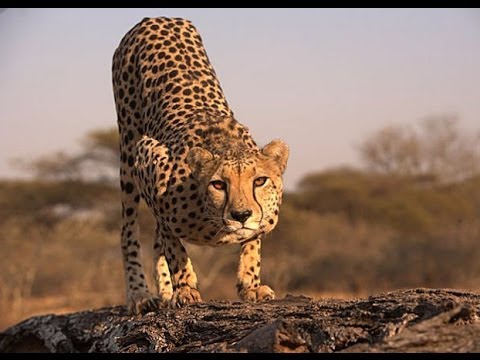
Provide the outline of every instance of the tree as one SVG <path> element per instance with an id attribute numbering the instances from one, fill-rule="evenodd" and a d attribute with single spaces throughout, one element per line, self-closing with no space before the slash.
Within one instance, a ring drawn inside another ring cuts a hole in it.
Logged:
<path id="1" fill-rule="evenodd" d="M 368 170 L 379 173 L 414 176 L 429 176 L 441 182 L 455 182 L 470 178 L 480 173 L 480 132 L 469 133 L 459 128 L 459 119 L 454 116 L 445 115 L 425 118 L 416 128 L 405 125 L 391 125 L 383 128 L 372 134 L 359 146 L 360 156 Z"/>
<path id="2" fill-rule="evenodd" d="M 442 117 L 431 117 L 424 120 L 421 124 L 421 137 L 423 145 L 423 154 L 426 171 L 436 175 L 448 182 L 455 181 L 461 181 L 472 177 L 480 173 L 480 132 L 474 132 L 470 134 L 459 129 L 459 120 L 455 117 L 444 116 Z"/>
<path id="3" fill-rule="evenodd" d="M 89 131 L 81 141 L 81 149 L 78 153 L 72 154 L 68 154 L 62 151 L 40 157 L 31 161 L 20 161 L 19 166 L 24 170 L 33 174 L 36 178 L 56 180 L 100 181 L 105 182 L 117 183 L 119 164 L 119 137 L 117 128 L 108 128 Z"/>

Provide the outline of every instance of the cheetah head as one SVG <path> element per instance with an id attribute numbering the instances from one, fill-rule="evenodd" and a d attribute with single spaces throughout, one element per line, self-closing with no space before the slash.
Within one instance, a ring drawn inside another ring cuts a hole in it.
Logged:
<path id="1" fill-rule="evenodd" d="M 272 231 L 278 220 L 279 209 L 282 199 L 282 175 L 285 170 L 289 152 L 287 144 L 280 140 L 275 140 L 259 150 L 243 149 L 239 151 L 230 151 L 221 155 L 213 154 L 208 150 L 198 147 L 191 148 L 187 156 L 187 163 L 199 185 L 199 189 L 204 199 L 204 211 L 210 227 L 214 229 L 215 235 L 213 241 L 220 243 L 242 242 Z"/>

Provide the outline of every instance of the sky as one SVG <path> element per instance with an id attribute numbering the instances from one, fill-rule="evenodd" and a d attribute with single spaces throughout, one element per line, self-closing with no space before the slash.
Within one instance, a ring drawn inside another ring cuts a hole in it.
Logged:
<path id="1" fill-rule="evenodd" d="M 308 173 L 343 165 L 359 166 L 358 145 L 372 132 L 390 124 L 414 124 L 429 116 L 449 114 L 458 116 L 467 131 L 480 129 L 480 9 L 473 9 L 152 9 L 10 9 L 0 12 L 0 179 L 26 175 L 15 168 L 16 159 L 31 159 L 57 151 L 78 151 L 81 138 L 90 130 L 117 126 L 111 83 L 111 61 L 113 53 L 124 34 L 144 17 L 172 16 L 190 19 L 201 33 L 206 50 L 237 120 L 248 127 L 257 143 L 262 146 L 275 138 L 281 138 L 290 145 L 290 157 L 284 180 L 286 189 L 295 189 L 300 179 Z"/>

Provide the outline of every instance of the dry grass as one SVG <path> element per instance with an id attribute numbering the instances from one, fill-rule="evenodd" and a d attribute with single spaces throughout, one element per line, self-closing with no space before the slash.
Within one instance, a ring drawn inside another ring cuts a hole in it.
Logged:
<path id="1" fill-rule="evenodd" d="M 0 265 L 0 330 L 30 316 L 51 313 L 61 313 L 105 306 L 125 304 L 125 291 L 118 230 L 106 230 L 101 219 L 75 219 L 69 218 L 59 221 L 52 225 L 40 224 L 27 219 L 16 218 L 0 224 L 0 239 L 3 250 Z M 236 299 L 235 286 L 236 256 L 234 247 L 214 248 L 189 246 L 189 251 L 200 279 L 200 286 L 204 299 Z M 146 222 L 142 236 L 143 249 L 142 256 L 150 288 L 154 289 L 151 273 L 152 269 L 151 244 L 151 229 Z M 223 261 L 215 262 L 214 259 L 224 257 Z"/>
<path id="2" fill-rule="evenodd" d="M 411 287 L 433 287 L 477 290 L 480 279 L 479 246 L 480 222 L 470 213 L 474 208 L 478 216 L 478 183 L 471 182 L 460 189 L 466 196 L 453 198 L 464 201 L 446 201 L 446 195 L 433 209 L 445 218 L 427 232 L 416 232 L 414 227 L 405 231 L 386 222 L 376 222 L 367 217 L 355 219 L 340 211 L 327 211 L 297 204 L 287 196 L 282 207 L 279 225 L 264 241 L 262 247 L 262 281 L 274 288 L 279 298 L 289 294 L 302 294 L 318 298 L 341 298 L 364 297 L 369 294 Z M 114 189 L 93 185 L 73 183 L 40 184 L 34 183 L 0 184 L 0 240 L 0 330 L 32 315 L 67 312 L 120 304 L 125 302 L 123 270 L 120 245 L 120 206 L 118 194 Z M 236 245 L 214 248 L 186 245 L 199 279 L 200 290 L 204 300 L 215 299 L 237 300 L 235 285 L 239 250 Z M 151 277 L 152 263 L 151 249 L 155 221 L 142 204 L 139 219 L 141 232 L 142 254 L 149 285 L 153 289 Z M 80 208 L 88 211 L 65 216 L 55 216 L 48 209 L 59 203 L 69 203 L 74 210 Z M 331 207 L 338 205 L 338 199 L 333 196 Z M 322 197 L 312 204 L 322 204 Z"/>
<path id="3" fill-rule="evenodd" d="M 9 219 L 0 225 L 0 237 L 3 249 L 2 256 L 3 260 L 0 264 L 0 306 L 2 310 L 0 318 L 0 330 L 31 316 L 50 313 L 62 313 L 120 304 L 124 304 L 124 283 L 118 232 L 114 230 L 106 230 L 101 218 L 81 219 L 68 218 L 49 225 L 43 224 L 24 218 Z M 237 300 L 235 286 L 239 248 L 232 246 L 214 248 L 186 245 L 198 275 L 204 300 L 216 299 Z M 271 252 L 264 255 L 265 265 L 263 272 L 268 283 L 275 287 L 278 297 L 287 294 L 285 278 L 289 276 L 288 262 L 283 262 Z M 147 223 L 142 235 L 143 251 L 142 255 L 149 284 L 153 289 L 150 273 L 152 269 L 150 246 L 150 229 Z M 316 296 L 319 292 L 310 292 Z"/>

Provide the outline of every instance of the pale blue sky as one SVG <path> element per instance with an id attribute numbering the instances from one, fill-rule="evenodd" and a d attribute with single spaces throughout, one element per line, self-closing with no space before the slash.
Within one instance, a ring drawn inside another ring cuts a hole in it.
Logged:
<path id="1" fill-rule="evenodd" d="M 291 189 L 305 173 L 343 164 L 359 164 L 355 146 L 369 133 L 390 123 L 415 123 L 427 115 L 457 114 L 467 129 L 480 129 L 480 10 L 467 9 L 168 9 L 10 9 L 0 14 L 0 177 L 11 177 L 20 174 L 11 168 L 9 159 L 17 157 L 30 158 L 58 150 L 74 150 L 78 148 L 78 140 L 90 129 L 116 126 L 110 74 L 112 53 L 124 34 L 143 17 L 176 16 L 191 19 L 199 30 L 228 100 L 238 120 L 248 126 L 259 144 L 263 145 L 274 138 L 283 138 L 291 146 L 291 156 L 285 178 L 287 188 Z"/>

